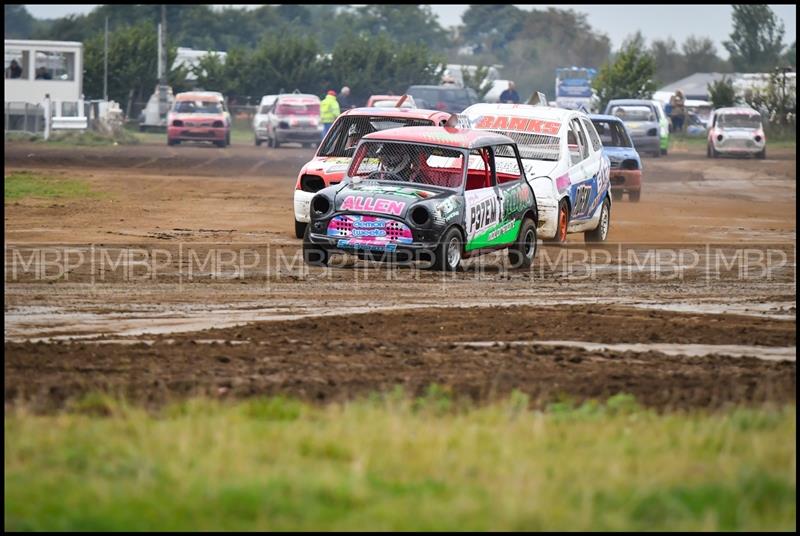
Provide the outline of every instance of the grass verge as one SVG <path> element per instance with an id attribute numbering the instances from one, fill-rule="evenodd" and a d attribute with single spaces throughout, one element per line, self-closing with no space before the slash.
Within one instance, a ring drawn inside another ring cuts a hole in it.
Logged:
<path id="1" fill-rule="evenodd" d="M 603 403 L 555 404 L 546 412 L 529 411 L 525 396 L 515 392 L 508 400 L 478 408 L 455 407 L 446 392 L 433 388 L 425 398 L 411 400 L 400 393 L 341 405 L 313 406 L 280 397 L 227 403 L 197 399 L 166 406 L 155 415 L 97 394 L 88 396 L 65 413 L 48 416 L 29 415 L 22 407 L 7 407 L 5 418 L 5 530 L 725 530 L 794 530 L 796 525 L 796 407 L 728 410 L 724 412 L 659 414 L 639 408 L 630 396 L 616 396 Z"/>
<path id="2" fill-rule="evenodd" d="M 40 198 L 78 198 L 97 197 L 99 193 L 92 190 L 88 184 L 84 181 L 76 179 L 57 178 L 28 171 L 19 171 L 4 175 L 4 201 L 8 201 L 31 197 Z"/>

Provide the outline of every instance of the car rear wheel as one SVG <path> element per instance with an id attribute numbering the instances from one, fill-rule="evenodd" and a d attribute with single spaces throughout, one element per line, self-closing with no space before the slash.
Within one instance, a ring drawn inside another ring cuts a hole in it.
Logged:
<path id="1" fill-rule="evenodd" d="M 260 146 L 262 144 L 262 140 L 257 137 L 255 137 L 254 140 L 255 146 Z"/>
<path id="2" fill-rule="evenodd" d="M 634 202 L 639 202 L 640 200 L 640 196 L 641 192 L 640 190 L 636 190 L 634 191 L 629 191 L 628 196 L 629 194 L 629 201 Z"/>
<path id="3" fill-rule="evenodd" d="M 660 154 L 666 156 L 668 153 L 668 149 L 666 148 L 661 148 L 660 150 Z"/>
<path id="4" fill-rule="evenodd" d="M 760 151 L 761 152 L 756 153 L 756 158 L 759 159 L 765 159 L 766 157 L 766 148 L 765 148 Z"/>
<path id="5" fill-rule="evenodd" d="M 226 146 L 230 146 L 231 145 L 231 141 L 230 132 L 228 132 L 227 134 L 226 132 L 225 144 Z"/>
<path id="6" fill-rule="evenodd" d="M 559 209 L 557 215 L 557 228 L 555 236 L 547 241 L 550 243 L 565 244 L 567 239 L 567 232 L 569 221 L 569 205 L 566 199 L 562 199 L 559 205 Z"/>
<path id="7" fill-rule="evenodd" d="M 610 203 L 607 197 L 603 202 L 601 213 L 598 225 L 595 229 L 584 233 L 585 241 L 588 242 L 602 242 L 606 241 L 610 225 Z"/>
<path id="8" fill-rule="evenodd" d="M 295 232 L 296 238 L 303 238 L 305 234 L 307 223 L 295 220 Z"/>
<path id="9" fill-rule="evenodd" d="M 306 230 L 303 236 L 304 241 L 303 244 L 303 258 L 305 263 L 311 266 L 327 266 L 329 259 L 329 255 L 328 251 L 312 243 L 308 235 L 311 227 L 306 226 Z"/>
<path id="10" fill-rule="evenodd" d="M 170 139 L 168 138 L 167 142 L 168 146 L 172 146 L 180 144 L 180 140 Z"/>
<path id="11" fill-rule="evenodd" d="M 623 190 L 613 190 L 611 191 L 612 199 L 615 201 L 621 201 L 623 197 Z"/>
<path id="12" fill-rule="evenodd" d="M 453 272 L 459 270 L 463 249 L 463 243 L 461 233 L 457 228 L 453 227 L 446 233 L 436 249 L 434 262 L 431 267 L 436 270 L 442 271 Z"/>
<path id="13" fill-rule="evenodd" d="M 214 143 L 217 147 L 221 148 L 225 148 L 226 144 L 225 140 L 222 140 L 218 141 L 214 141 Z"/>
<path id="14" fill-rule="evenodd" d="M 521 268 L 526 269 L 531 267 L 535 258 L 537 247 L 537 240 L 536 225 L 532 219 L 526 218 L 522 223 L 517 240 L 508 250 L 509 259 L 512 268 Z"/>

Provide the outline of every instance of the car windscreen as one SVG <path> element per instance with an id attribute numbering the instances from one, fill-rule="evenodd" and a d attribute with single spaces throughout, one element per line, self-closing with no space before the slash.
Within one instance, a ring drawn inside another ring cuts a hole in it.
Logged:
<path id="1" fill-rule="evenodd" d="M 268 113 L 270 108 L 271 108 L 271 105 L 262 105 L 259 110 L 259 114 L 266 114 Z"/>
<path id="2" fill-rule="evenodd" d="M 467 108 L 475 99 L 471 98 L 469 91 L 463 88 L 457 88 L 435 87 L 433 88 L 413 88 L 409 89 L 409 93 L 414 99 L 423 101 L 427 107 L 435 108 L 441 103 L 445 103 L 454 107 Z"/>
<path id="3" fill-rule="evenodd" d="M 429 185 L 453 189 L 459 189 L 463 182 L 465 167 L 468 160 L 466 151 L 414 143 L 366 141 L 358 147 L 348 172 L 348 176 L 354 179 L 375 180 Z"/>
<path id="4" fill-rule="evenodd" d="M 632 147 L 632 144 L 624 129 L 623 125 L 616 121 L 598 120 L 591 120 L 604 146 L 609 147 Z"/>
<path id="5" fill-rule="evenodd" d="M 302 104 L 288 103 L 279 103 L 276 108 L 276 115 L 320 115 L 320 105 L 317 103 Z"/>
<path id="6" fill-rule="evenodd" d="M 221 104 L 217 101 L 177 101 L 175 105 L 174 111 L 183 114 L 217 114 L 222 112 Z"/>
<path id="7" fill-rule="evenodd" d="M 718 126 L 724 128 L 739 128 L 756 129 L 761 126 L 761 121 L 759 115 L 745 114 L 721 114 L 717 121 Z"/>
<path id="8" fill-rule="evenodd" d="M 652 108 L 642 105 L 625 105 L 623 106 L 612 106 L 608 114 L 619 117 L 622 121 L 641 121 L 654 122 L 658 120 Z"/>
<path id="9" fill-rule="evenodd" d="M 334 124 L 329 135 L 324 141 L 317 155 L 333 157 L 351 157 L 358 143 L 362 137 L 373 132 L 396 128 L 411 126 L 429 126 L 434 124 L 431 120 L 374 116 L 344 116 Z"/>

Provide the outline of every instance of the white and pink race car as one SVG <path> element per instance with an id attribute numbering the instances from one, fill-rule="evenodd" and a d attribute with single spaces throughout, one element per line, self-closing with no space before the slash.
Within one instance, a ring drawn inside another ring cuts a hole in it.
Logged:
<path id="1" fill-rule="evenodd" d="M 739 155 L 746 156 L 751 155 L 763 160 L 766 156 L 766 137 L 763 129 L 761 116 L 755 109 L 743 107 L 728 107 L 718 109 L 713 112 L 708 133 L 707 156 L 711 158 L 716 158 L 721 155 Z"/>
<path id="2" fill-rule="evenodd" d="M 611 207 L 609 158 L 603 154 L 601 140 L 588 116 L 582 112 L 538 105 L 518 104 L 483 104 L 470 105 L 460 116 L 461 126 L 491 131 L 509 136 L 517 143 L 527 178 L 534 190 L 539 214 L 537 233 L 540 238 L 561 243 L 565 242 L 569 233 L 583 232 L 586 241 L 606 241 L 609 232 Z"/>

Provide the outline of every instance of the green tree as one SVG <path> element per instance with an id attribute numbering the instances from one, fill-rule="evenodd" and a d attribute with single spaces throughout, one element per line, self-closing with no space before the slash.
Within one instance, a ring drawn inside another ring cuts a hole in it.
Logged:
<path id="1" fill-rule="evenodd" d="M 783 57 L 784 63 L 796 69 L 796 40 L 792 45 L 788 47 Z"/>
<path id="2" fill-rule="evenodd" d="M 785 81 L 781 72 L 773 71 L 770 75 L 766 88 L 745 92 L 745 102 L 768 118 L 770 123 L 778 125 L 786 126 L 793 122 L 793 118 L 796 114 L 796 86 Z"/>
<path id="3" fill-rule="evenodd" d="M 733 30 L 730 36 L 730 40 L 723 43 L 730 54 L 732 64 L 737 71 L 744 72 L 764 72 L 772 70 L 779 62 L 783 47 L 784 26 L 768 5 L 733 5 Z"/>
<path id="4" fill-rule="evenodd" d="M 494 4 L 479 4 L 470 6 L 462 15 L 462 25 L 459 30 L 464 44 L 477 46 L 476 52 L 488 51 L 495 52 L 505 49 L 510 42 L 514 40 L 521 30 L 526 17 L 524 11 L 512 5 Z"/>
<path id="5" fill-rule="evenodd" d="M 712 40 L 707 37 L 698 37 L 693 35 L 688 37 L 682 46 L 682 50 L 685 57 L 686 75 L 692 74 L 698 72 L 727 72 L 729 68 L 725 61 L 718 56 L 716 48 Z"/>
<path id="6" fill-rule="evenodd" d="M 357 8 L 354 29 L 358 34 L 375 36 L 381 34 L 386 34 L 389 39 L 402 44 L 422 43 L 429 47 L 444 47 L 447 43 L 447 34 L 438 21 L 438 16 L 434 13 L 429 5 L 423 5 L 401 4 L 397 5 L 383 4 L 372 4 Z"/>
<path id="7" fill-rule="evenodd" d="M 232 80 L 228 75 L 228 71 L 225 65 L 225 61 L 221 55 L 214 53 L 209 53 L 200 58 L 196 65 L 190 69 L 196 78 L 196 84 L 197 88 L 211 91 L 219 91 L 228 94 L 234 89 L 231 84 Z"/>
<path id="8" fill-rule="evenodd" d="M 650 48 L 656 64 L 656 72 L 655 77 L 661 84 L 665 84 L 673 82 L 686 76 L 686 59 L 679 51 L 676 41 L 671 37 L 664 40 L 654 40 Z"/>
<path id="9" fill-rule="evenodd" d="M 734 86 L 731 78 L 723 76 L 721 80 L 715 81 L 707 85 L 710 98 L 714 108 L 729 107 L 735 105 L 737 100 Z"/>
<path id="10" fill-rule="evenodd" d="M 27 10 L 24 5 L 12 5 L 6 4 L 4 7 L 5 29 L 4 35 L 6 39 L 26 39 L 30 37 L 33 31 L 36 22 L 33 16 Z"/>
<path id="11" fill-rule="evenodd" d="M 487 66 L 479 65 L 472 71 L 471 71 L 462 67 L 461 70 L 463 83 L 464 87 L 473 88 L 481 101 L 492 87 L 492 82 L 486 79 L 490 68 Z"/>
<path id="12" fill-rule="evenodd" d="M 604 109 L 610 100 L 620 98 L 631 98 L 650 99 L 657 86 L 653 80 L 656 69 L 655 60 L 651 54 L 641 47 L 641 43 L 636 38 L 628 40 L 613 62 L 606 62 L 601 68 L 593 84 L 600 100 L 600 108 Z"/>
<path id="13" fill-rule="evenodd" d="M 408 86 L 415 84 L 436 84 L 441 75 L 440 65 L 446 61 L 443 56 L 432 53 L 424 43 L 406 44 L 398 44 L 382 34 L 375 37 L 346 35 L 338 41 L 332 52 L 325 80 L 334 87 L 348 85 L 351 89 L 351 97 L 356 102 L 364 102 L 372 94 L 392 92 L 397 93 L 404 92 Z"/>
<path id="14" fill-rule="evenodd" d="M 142 23 L 136 26 L 129 27 L 110 32 L 109 39 L 108 68 L 108 88 L 109 98 L 118 102 L 125 107 L 130 98 L 135 102 L 140 102 L 150 97 L 157 84 L 157 33 L 150 23 Z M 84 56 L 84 93 L 87 98 L 102 98 L 104 69 L 103 60 L 104 43 L 102 34 L 90 39 L 85 43 Z M 174 70 L 168 73 L 168 82 L 174 86 L 184 84 L 185 70 Z M 172 64 L 176 52 L 175 47 L 168 47 L 168 63 Z"/>
<path id="15" fill-rule="evenodd" d="M 284 91 L 290 92 L 296 89 L 306 92 L 321 93 L 320 80 L 324 70 L 324 63 L 319 45 L 316 40 L 308 36 L 302 36 L 291 33 L 283 35 L 273 35 L 266 37 L 248 59 L 243 56 L 240 61 L 238 53 L 231 61 L 226 61 L 227 72 L 236 83 L 238 94 L 253 97 Z"/>

